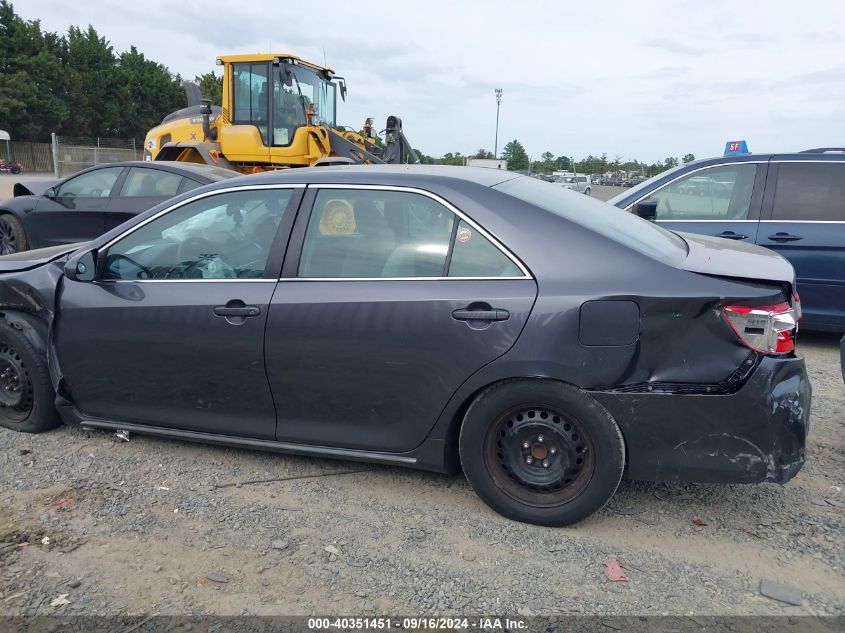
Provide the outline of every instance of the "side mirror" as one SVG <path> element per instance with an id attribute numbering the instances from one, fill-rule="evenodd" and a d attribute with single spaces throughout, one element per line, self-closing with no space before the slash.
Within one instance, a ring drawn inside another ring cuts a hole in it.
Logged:
<path id="1" fill-rule="evenodd" d="M 74 254 L 69 258 L 64 267 L 64 275 L 69 279 L 75 281 L 93 281 L 96 276 L 96 251 L 90 250 Z"/>
<path id="2" fill-rule="evenodd" d="M 48 198 L 51 199 L 56 198 L 57 191 L 55 186 L 50 187 L 44 191 L 43 195 Z"/>
<path id="3" fill-rule="evenodd" d="M 634 214 L 646 220 L 653 221 L 656 219 L 658 202 L 657 200 L 644 200 L 634 205 L 633 210 Z"/>

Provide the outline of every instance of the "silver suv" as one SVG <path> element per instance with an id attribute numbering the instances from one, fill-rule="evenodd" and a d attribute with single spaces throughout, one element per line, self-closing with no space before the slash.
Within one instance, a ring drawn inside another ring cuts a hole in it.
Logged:
<path id="1" fill-rule="evenodd" d="M 560 184 L 565 188 L 567 188 L 589 196 L 591 195 L 591 181 L 589 176 L 575 175 L 577 176 L 561 176 L 556 179 L 555 182 Z"/>

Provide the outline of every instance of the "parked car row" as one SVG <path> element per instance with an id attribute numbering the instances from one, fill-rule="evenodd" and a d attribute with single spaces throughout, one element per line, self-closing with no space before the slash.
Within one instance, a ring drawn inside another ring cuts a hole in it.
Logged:
<path id="1" fill-rule="evenodd" d="M 793 267 L 779 254 L 752 244 L 678 232 L 557 185 L 499 170 L 460 167 L 402 166 L 327 167 L 287 170 L 224 180 L 191 190 L 199 171 L 179 172 L 172 166 L 153 165 L 177 195 L 82 245 L 59 245 L 0 258 L 0 425 L 24 432 L 46 431 L 60 423 L 326 457 L 370 461 L 447 472 L 460 468 L 488 506 L 510 518 L 551 526 L 578 522 L 608 503 L 622 477 L 661 481 L 786 482 L 802 468 L 811 392 L 803 359 L 794 352 L 798 308 Z M 137 165 L 120 165 L 107 175 L 88 172 L 59 185 L 31 215 L 86 213 L 82 205 L 57 209 L 55 199 L 120 205 L 125 190 L 135 191 Z M 51 234 L 46 224 L 32 239 L 54 244 L 81 234 L 66 228 Z M 649 193 L 632 191 L 631 205 Z"/>

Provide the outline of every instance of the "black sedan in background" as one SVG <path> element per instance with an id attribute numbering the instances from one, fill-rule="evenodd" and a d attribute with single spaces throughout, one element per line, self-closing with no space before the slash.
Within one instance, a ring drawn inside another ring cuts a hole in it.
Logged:
<path id="1" fill-rule="evenodd" d="M 85 170 L 61 181 L 43 181 L 15 184 L 13 198 L 0 202 L 0 254 L 4 255 L 31 249 L 91 240 L 140 213 L 176 195 L 204 185 L 240 175 L 236 172 L 212 166 L 178 162 L 153 162 L 131 161 L 99 165 Z"/>
<path id="2" fill-rule="evenodd" d="M 33 433 L 64 423 L 326 457 L 378 462 L 447 472 L 461 467 L 480 497 L 504 516 L 545 525 L 566 525 L 583 519 L 607 503 L 623 477 L 660 481 L 787 482 L 802 467 L 811 393 L 803 359 L 795 354 L 794 270 L 783 257 L 757 246 L 670 232 L 627 212 L 537 179 L 491 169 L 413 166 L 362 166 L 288 170 L 234 179 L 180 195 L 71 253 L 57 248 L 0 257 L 0 425 Z"/>

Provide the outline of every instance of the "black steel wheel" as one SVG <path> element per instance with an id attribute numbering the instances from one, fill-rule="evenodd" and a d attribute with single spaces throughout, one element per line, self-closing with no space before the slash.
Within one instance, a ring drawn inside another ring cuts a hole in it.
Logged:
<path id="1" fill-rule="evenodd" d="M 55 406 L 55 393 L 48 370 L 46 348 L 40 340 L 39 330 L 30 326 L 26 321 L 12 322 L 0 317 L 0 425 L 18 431 L 35 433 L 55 428 L 60 422 Z M 46 325 L 43 332 L 46 341 Z"/>
<path id="2" fill-rule="evenodd" d="M 552 507 L 572 500 L 588 487 L 594 468 L 592 440 L 581 422 L 557 408 L 541 406 L 516 408 L 503 414 L 492 426 L 485 439 L 485 463 L 491 475 L 503 483 L 502 490 L 517 501 L 536 507 Z"/>
<path id="3" fill-rule="evenodd" d="M 516 520 L 543 525 L 559 526 L 577 523 L 603 507 L 616 491 L 626 464 L 624 441 L 617 425 L 606 409 L 581 389 L 552 380 L 526 379 L 501 382 L 483 391 L 469 407 L 460 430 L 459 451 L 464 472 L 477 494 L 491 507 L 502 515 Z"/>
<path id="4" fill-rule="evenodd" d="M 7 255 L 22 251 L 27 250 L 27 241 L 23 226 L 16 216 L 7 213 L 0 216 L 0 255 Z"/>
<path id="5" fill-rule="evenodd" d="M 11 421 L 23 421 L 30 415 L 33 405 L 33 391 L 32 380 L 20 354 L 7 345 L 1 345 L 0 350 L 0 415 Z"/>

